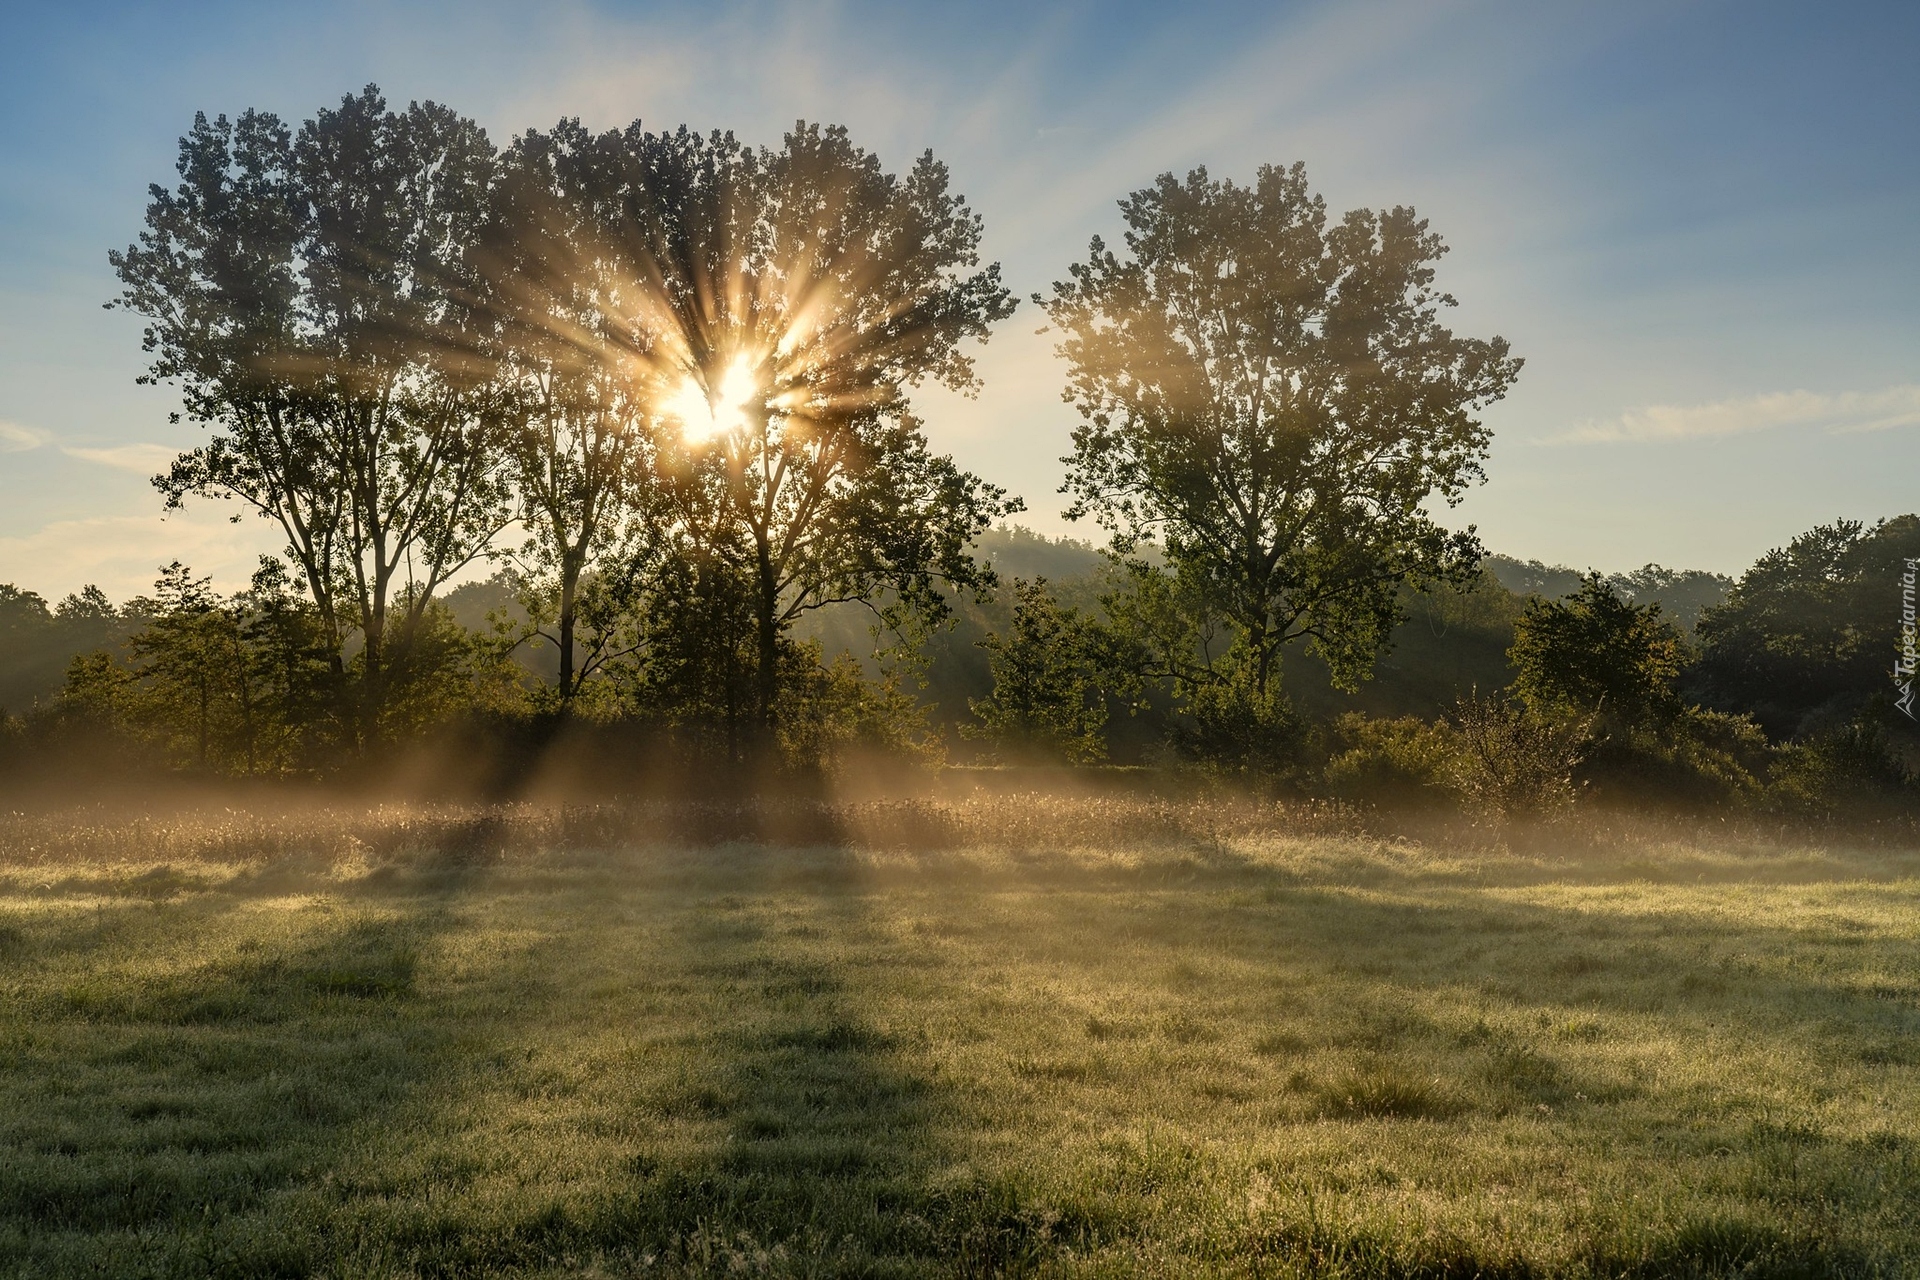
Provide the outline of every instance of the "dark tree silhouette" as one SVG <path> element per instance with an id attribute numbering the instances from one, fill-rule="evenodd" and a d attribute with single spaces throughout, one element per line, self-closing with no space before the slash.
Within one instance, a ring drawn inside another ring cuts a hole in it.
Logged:
<path id="1" fill-rule="evenodd" d="M 1844 520 L 1816 528 L 1763 555 L 1740 580 L 1722 606 L 1706 611 L 1697 627 L 1702 659 L 1687 680 L 1709 706 L 1753 713 L 1774 737 L 1796 736 L 1838 726 L 1878 697 L 1891 700 L 1896 692 L 1895 663 L 1901 652 L 1902 580 L 1909 558 L 1920 559 L 1920 516 L 1908 514 L 1870 526 Z"/>
<path id="2" fill-rule="evenodd" d="M 1577 592 L 1560 601 L 1532 598 L 1517 623 L 1509 660 L 1515 672 L 1514 689 L 1530 709 L 1552 716 L 1596 718 L 1604 728 L 1630 733 L 1642 729 L 1664 730 L 1679 716 L 1684 705 L 1674 687 L 1688 656 L 1676 626 L 1665 616 L 1660 604 L 1637 605 L 1621 596 L 1603 575 L 1590 573 Z"/>
<path id="3" fill-rule="evenodd" d="M 478 259 L 488 336 L 508 424 L 505 438 L 522 525 L 529 533 L 521 555 L 528 573 L 523 594 L 532 623 L 558 650 L 556 692 L 565 706 L 598 670 L 630 651 L 623 629 L 639 576 L 649 569 L 660 538 L 648 524 L 658 417 L 658 383 L 645 359 L 653 344 L 632 318 L 649 313 L 650 263 L 643 248 L 622 232 L 623 168 L 616 135 L 597 139 L 574 121 L 562 121 L 549 133 L 528 130 L 505 153 Z"/>

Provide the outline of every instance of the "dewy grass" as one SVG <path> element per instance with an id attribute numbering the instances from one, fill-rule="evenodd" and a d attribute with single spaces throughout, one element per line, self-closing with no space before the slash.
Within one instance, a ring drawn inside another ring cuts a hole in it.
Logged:
<path id="1" fill-rule="evenodd" d="M 1919 859 L 1898 850 L 1800 847 L 1759 837 L 1664 833 L 1391 839 L 1253 806 L 1014 797 L 918 806 L 320 811 L 135 821 L 107 814 L 0 818 L 0 1275 L 722 1275 L 1895 1276 L 1920 1270 Z"/>

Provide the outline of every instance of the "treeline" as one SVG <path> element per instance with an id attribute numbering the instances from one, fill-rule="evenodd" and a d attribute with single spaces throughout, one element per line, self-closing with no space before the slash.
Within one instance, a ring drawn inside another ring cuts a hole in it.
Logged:
<path id="1" fill-rule="evenodd" d="M 976 388 L 970 348 L 1017 307 L 996 266 L 980 263 L 983 226 L 930 153 L 896 176 L 838 128 L 801 123 L 774 148 L 689 129 L 589 131 L 569 119 L 497 147 L 474 122 L 431 102 L 393 111 L 373 87 L 292 128 L 268 113 L 194 120 L 171 187 L 154 186 L 139 242 L 111 256 L 152 359 L 144 381 L 171 387 L 207 439 L 154 481 L 168 506 L 222 500 L 274 523 L 286 546 L 233 596 L 173 564 L 148 597 L 115 611 L 93 592 L 50 609 L 17 591 L 0 602 L 7 625 L 101 641 L 69 664 L 53 702 L 7 726 L 16 761 L 82 742 L 94 760 L 149 761 L 230 778 L 375 772 L 423 743 L 508 761 L 501 783 L 551 742 L 593 740 L 590 756 L 793 769 L 867 757 L 1185 763 L 1269 785 L 1385 801 L 1426 796 L 1509 811 L 1635 788 L 1692 803 L 1835 805 L 1843 776 L 1899 798 L 1907 776 L 1885 731 L 1900 557 L 1915 554 L 1913 520 L 1820 528 L 1765 558 L 1738 583 L 1652 567 L 1610 579 L 1497 559 L 1431 514 L 1481 480 L 1491 437 L 1478 416 L 1522 370 L 1505 340 L 1454 334 L 1435 270 L 1446 245 L 1409 207 L 1330 214 L 1300 168 L 1262 167 L 1245 187 L 1198 170 L 1126 195 L 1122 245 L 1097 239 L 1035 305 L 1055 338 L 1078 423 L 1065 458 L 1068 514 L 1101 530 L 1100 551 L 997 529 L 1022 504 L 932 450 L 910 400 L 919 385 Z"/>
<path id="2" fill-rule="evenodd" d="M 922 761 L 1199 766 L 1300 792 L 1382 805 L 1463 805 L 1515 812 L 1563 808 L 1578 801 L 1742 808 L 1820 818 L 1906 811 L 1913 805 L 1912 738 L 1895 710 L 1884 655 L 1899 639 L 1898 581 L 1908 557 L 1920 558 L 1920 517 L 1905 516 L 1870 527 L 1846 521 L 1814 530 L 1762 558 L 1740 581 L 1656 567 L 1607 576 L 1493 556 L 1466 582 L 1413 593 L 1371 679 L 1350 691 L 1335 688 L 1324 663 L 1301 655 L 1282 678 L 1293 716 L 1260 755 L 1200 734 L 1196 711 L 1130 662 L 1126 568 L 1088 544 L 1001 527 L 980 536 L 973 548 L 1012 588 L 961 602 L 945 627 L 924 637 L 912 682 L 878 680 L 852 656 L 872 644 L 862 613 L 823 612 L 796 642 L 810 655 L 837 654 L 789 717 L 812 731 L 787 737 L 788 763 L 826 763 L 851 746 Z M 340 764 L 327 718 L 327 666 L 297 597 L 268 572 L 247 591 L 221 598 L 176 565 L 144 596 L 117 609 L 92 587 L 51 608 L 31 594 L 4 587 L 12 660 L 34 670 L 66 662 L 64 684 L 27 714 L 6 719 L 4 742 L 18 758 L 78 743 L 128 761 L 234 776 L 318 773 Z M 502 745 L 551 720 L 551 642 L 530 632 L 515 577 L 505 573 L 452 590 L 431 624 L 438 638 L 388 731 L 395 741 Z M 717 719 L 671 720 L 621 660 L 611 662 L 574 710 L 608 743 L 673 742 L 678 751 L 725 757 L 727 744 L 697 735 Z"/>
<path id="3" fill-rule="evenodd" d="M 957 732 L 992 745 L 1001 759 L 1187 760 L 1261 775 L 1303 792 L 1379 804 L 1455 804 L 1507 813 L 1553 811 L 1581 802 L 1727 808 L 1825 818 L 1914 812 L 1916 736 L 1890 673 L 1902 639 L 1902 577 L 1920 556 L 1920 517 L 1908 515 L 1869 526 L 1847 520 L 1812 530 L 1764 556 L 1738 581 L 1653 567 L 1609 577 L 1490 557 L 1474 577 L 1403 594 L 1401 620 L 1369 679 L 1343 690 L 1325 660 L 1300 654 L 1284 673 L 1285 708 L 1258 733 L 1223 719 L 1201 698 L 1179 699 L 1144 679 L 1138 605 L 1123 574 L 1108 571 L 1061 585 L 1016 580 L 1007 624 L 976 642 L 987 650 L 992 689 Z M 1572 588 L 1559 597 L 1535 590 L 1541 583 Z"/>
<path id="4" fill-rule="evenodd" d="M 1565 808 L 1582 799 L 1618 805 L 1730 809 L 1825 819 L 1913 815 L 1920 806 L 1914 766 L 1920 755 L 1911 712 L 1900 707 L 1892 670 L 1902 642 L 1902 577 L 1920 553 L 1920 517 L 1906 515 L 1870 526 L 1848 520 L 1814 529 L 1762 557 L 1688 628 L 1680 619 L 1708 584 L 1650 570 L 1612 580 L 1592 574 L 1563 599 L 1529 596 L 1511 616 L 1505 690 L 1485 681 L 1437 718 L 1376 719 L 1347 714 L 1334 721 L 1320 759 L 1323 785 L 1333 793 L 1380 800 L 1422 792 L 1506 812 Z"/>

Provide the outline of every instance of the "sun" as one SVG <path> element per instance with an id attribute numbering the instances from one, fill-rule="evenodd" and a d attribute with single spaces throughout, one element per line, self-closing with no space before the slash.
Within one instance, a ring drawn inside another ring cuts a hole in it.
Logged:
<path id="1" fill-rule="evenodd" d="M 678 420 L 688 442 L 700 443 L 737 431 L 748 425 L 747 409 L 761 389 L 751 359 L 743 356 L 734 359 L 710 391 L 692 371 L 685 375 L 662 405 L 665 414 Z"/>

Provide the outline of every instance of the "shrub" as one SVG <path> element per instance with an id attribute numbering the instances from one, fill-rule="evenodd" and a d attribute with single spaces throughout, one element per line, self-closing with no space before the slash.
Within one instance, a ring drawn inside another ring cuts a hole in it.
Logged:
<path id="1" fill-rule="evenodd" d="M 851 654 L 843 652 L 830 667 L 822 661 L 819 642 L 810 640 L 790 645 L 789 670 L 784 673 L 779 705 L 779 745 L 787 764 L 803 767 L 839 764 L 853 754 L 868 752 L 931 763 L 938 759 L 939 745 L 928 732 L 926 711 L 902 685 L 899 673 L 890 673 L 878 680 L 869 680 Z"/>
<path id="2" fill-rule="evenodd" d="M 1444 722 L 1430 723 L 1413 716 L 1378 720 L 1356 712 L 1340 716 L 1329 729 L 1331 752 L 1324 775 L 1328 792 L 1338 797 L 1381 804 L 1429 803 L 1449 797 L 1461 744 L 1455 731 Z"/>
<path id="3" fill-rule="evenodd" d="M 1528 707 L 1547 716 L 1597 716 L 1608 736 L 1671 724 L 1682 708 L 1673 686 L 1683 665 L 1684 645 L 1657 603 L 1641 607 L 1623 598 L 1597 573 L 1588 575 L 1579 591 L 1563 601 L 1531 600 L 1517 624 L 1509 659 L 1515 671 L 1514 690 Z"/>
<path id="4" fill-rule="evenodd" d="M 1599 797 L 1639 803 L 1655 801 L 1684 806 L 1733 806 L 1757 801 L 1774 752 L 1759 725 L 1750 718 L 1688 706 L 1660 730 L 1643 729 L 1630 733 L 1618 733 L 1591 744 L 1576 777 Z"/>
<path id="5" fill-rule="evenodd" d="M 1006 635 L 992 634 L 977 643 L 989 652 L 993 686 L 988 697 L 968 701 L 979 724 L 961 726 L 963 736 L 991 741 L 1002 758 L 1063 758 L 1074 763 L 1094 763 L 1106 758 L 1105 726 L 1108 712 L 1098 673 L 1099 660 L 1091 626 L 1074 608 L 1062 606 L 1048 593 L 1044 577 L 1028 581 L 1015 579 L 1011 627 Z"/>
<path id="6" fill-rule="evenodd" d="M 1455 759 L 1454 784 L 1471 807 L 1500 816 L 1550 816 L 1571 807 L 1575 797 L 1573 774 L 1587 747 L 1591 718 L 1551 715 L 1497 695 L 1484 698 L 1475 691 L 1457 705 L 1455 717 L 1460 748 Z"/>
<path id="7" fill-rule="evenodd" d="M 1883 731 L 1869 724 L 1856 723 L 1834 732 L 1781 748 L 1768 778 L 1764 799 L 1776 811 L 1818 818 L 1883 814 L 1909 808 L 1920 796 L 1915 777 L 1894 752 Z"/>
<path id="8" fill-rule="evenodd" d="M 1190 681 L 1183 719 L 1175 723 L 1171 736 L 1174 747 L 1195 761 L 1216 769 L 1261 773 L 1283 777 L 1292 776 L 1300 764 L 1310 737 L 1307 727 L 1275 678 L 1263 690 L 1259 688 L 1251 666 L 1236 654 L 1218 664 L 1210 679 Z"/>

